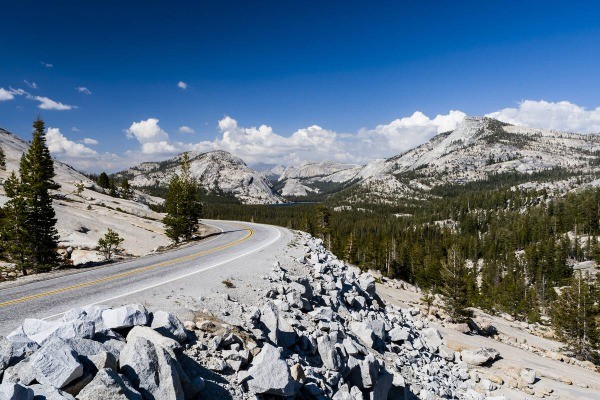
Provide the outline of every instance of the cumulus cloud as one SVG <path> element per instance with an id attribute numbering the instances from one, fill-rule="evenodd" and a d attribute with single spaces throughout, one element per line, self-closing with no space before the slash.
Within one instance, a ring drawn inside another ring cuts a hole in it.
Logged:
<path id="1" fill-rule="evenodd" d="M 127 137 L 137 139 L 142 146 L 141 151 L 144 154 L 167 154 L 177 151 L 176 147 L 169 142 L 169 136 L 159 125 L 159 120 L 155 118 L 151 118 L 133 123 L 126 131 Z"/>
<path id="2" fill-rule="evenodd" d="M 178 129 L 179 133 L 182 133 L 191 134 L 195 133 L 195 130 L 187 126 L 180 126 Z"/>
<path id="3" fill-rule="evenodd" d="M 62 134 L 58 128 L 47 128 L 46 138 L 48 146 L 51 153 L 57 156 L 61 156 L 71 158 L 79 158 L 92 156 L 96 156 L 97 152 L 81 143 L 78 143 L 70 140 Z"/>
<path id="4" fill-rule="evenodd" d="M 79 87 L 76 87 L 77 92 L 82 93 L 87 95 L 91 95 L 92 93 L 88 88 L 81 86 L 77 86 Z"/>
<path id="5" fill-rule="evenodd" d="M 180 89 L 186 90 L 188 88 L 188 84 L 182 81 L 179 81 L 177 85 Z"/>
<path id="6" fill-rule="evenodd" d="M 553 129 L 570 132 L 587 133 L 600 133 L 600 107 L 590 110 L 567 101 L 554 102 L 525 100 L 519 103 L 518 107 L 512 108 L 505 108 L 493 113 L 488 114 L 488 116 L 512 124 L 538 128 Z"/>
<path id="7" fill-rule="evenodd" d="M 77 107 L 68 105 L 55 101 L 47 97 L 38 96 L 34 96 L 33 98 L 41 103 L 37 107 L 44 110 L 59 110 L 57 111 L 70 110 Z"/>
<path id="8" fill-rule="evenodd" d="M 81 140 L 81 143 L 89 145 L 98 145 L 99 143 L 98 141 L 92 138 L 85 138 Z"/>
<path id="9" fill-rule="evenodd" d="M 4 89 L 5 88 L 0 87 L 0 101 L 6 101 L 14 99 L 14 95 L 12 92 L 12 91 Z"/>
<path id="10" fill-rule="evenodd" d="M 28 80 L 24 80 L 24 82 L 26 85 L 32 89 L 37 89 L 38 87 L 37 83 L 33 82 L 29 82 Z"/>

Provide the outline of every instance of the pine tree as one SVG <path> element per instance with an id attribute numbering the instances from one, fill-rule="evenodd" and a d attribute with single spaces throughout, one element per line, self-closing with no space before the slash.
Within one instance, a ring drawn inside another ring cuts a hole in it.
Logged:
<path id="1" fill-rule="evenodd" d="M 564 287 L 558 299 L 553 303 L 552 321 L 559 338 L 564 341 L 577 358 L 590 361 L 598 358 L 597 350 L 600 343 L 600 332 L 597 321 L 600 314 L 596 289 L 588 273 L 584 276 L 579 270 L 571 280 L 570 286 Z"/>
<path id="2" fill-rule="evenodd" d="M 181 176 L 176 174 L 171 179 L 165 201 L 165 207 L 167 214 L 163 221 L 167 227 L 166 232 L 167 236 L 177 243 L 183 238 L 185 240 L 190 240 L 197 229 L 198 222 L 202 214 L 202 204 L 200 201 L 200 194 L 199 187 L 196 180 L 191 176 L 190 169 L 190 162 L 188 154 L 185 152 L 182 158 Z"/>
<path id="3" fill-rule="evenodd" d="M 23 275 L 28 275 L 27 270 L 31 265 L 31 251 L 29 232 L 27 228 L 27 205 L 21 193 L 21 184 L 14 170 L 5 183 L 4 186 L 6 194 L 9 200 L 3 209 L 3 214 L 1 230 L 1 235 L 4 248 L 10 260 L 16 264 L 19 269 L 21 269 Z"/>
<path id="4" fill-rule="evenodd" d="M 21 183 L 20 191 L 27 205 L 27 229 L 29 233 L 28 241 L 31 247 L 31 262 L 34 269 L 39 272 L 49 270 L 59 264 L 59 258 L 57 252 L 58 233 L 55 227 L 56 221 L 50 190 L 60 188 L 53 180 L 55 175 L 53 161 L 46 143 L 44 121 L 38 118 L 33 125 L 34 129 L 32 141 L 27 153 L 22 156 L 20 166 Z"/>
<path id="5" fill-rule="evenodd" d="M 97 181 L 98 185 L 102 188 L 107 189 L 110 187 L 110 183 L 108 175 L 107 176 L 106 172 L 102 172 L 99 176 Z"/>
<path id="6" fill-rule="evenodd" d="M 0 170 L 6 170 L 6 157 L 4 151 L 0 145 Z"/>
<path id="7" fill-rule="evenodd" d="M 114 178 L 111 176 L 109 179 L 109 195 L 112 197 L 117 197 L 116 188 L 116 186 Z"/>
<path id="8" fill-rule="evenodd" d="M 113 255 L 117 252 L 120 245 L 124 240 L 124 239 L 120 237 L 118 233 L 109 228 L 105 235 L 98 240 L 99 252 L 107 260 L 111 260 Z"/>
<path id="9" fill-rule="evenodd" d="M 326 247 L 331 250 L 331 227 L 330 223 L 331 211 L 326 206 L 322 205 L 318 205 L 316 209 L 317 213 L 318 221 L 318 226 L 317 230 L 320 237 L 324 242 Z"/>
<path id="10" fill-rule="evenodd" d="M 452 321 L 458 322 L 462 322 L 472 315 L 468 307 L 467 268 L 466 270 L 465 261 L 461 254 L 460 249 L 457 245 L 453 245 L 448 251 L 447 257 L 442 266 L 442 283 L 441 293 L 445 299 L 445 308 L 449 315 Z"/>
<path id="11" fill-rule="evenodd" d="M 125 199 L 129 199 L 133 197 L 133 192 L 129 183 L 127 179 L 125 177 L 121 182 L 121 197 Z"/>

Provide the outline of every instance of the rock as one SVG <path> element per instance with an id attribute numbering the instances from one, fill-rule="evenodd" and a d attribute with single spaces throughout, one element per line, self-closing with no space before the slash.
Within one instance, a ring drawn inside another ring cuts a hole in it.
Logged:
<path id="1" fill-rule="evenodd" d="M 188 384 L 184 386 L 184 395 L 185 399 L 193 399 L 196 395 L 202 391 L 205 385 L 205 380 L 201 377 L 197 377 L 193 379 L 192 379 Z"/>
<path id="2" fill-rule="evenodd" d="M 292 378 L 295 381 L 302 383 L 305 382 L 306 378 L 302 365 L 298 363 L 295 363 L 290 369 L 290 371 Z"/>
<path id="3" fill-rule="evenodd" d="M 39 383 L 50 385 L 56 388 L 62 388 L 71 382 L 83 375 L 83 366 L 78 360 L 77 355 L 66 343 L 59 339 L 54 338 L 39 349 L 31 358 L 29 363 L 30 367 L 35 374 L 36 379 Z"/>
<path id="4" fill-rule="evenodd" d="M 105 351 L 98 354 L 87 357 L 93 364 L 97 371 L 108 368 L 108 369 L 117 370 L 118 368 L 118 361 L 116 357 L 111 353 Z"/>
<path id="5" fill-rule="evenodd" d="M 279 311 L 276 305 L 272 301 L 268 301 L 261 309 L 260 322 L 265 326 L 267 335 L 273 344 L 286 348 L 293 346 L 296 342 L 297 338 L 295 332 L 288 322 L 279 316 Z"/>
<path id="6" fill-rule="evenodd" d="M 527 384 L 533 384 L 537 381 L 536 370 L 526 368 L 521 370 L 520 374 L 520 378 Z"/>
<path id="7" fill-rule="evenodd" d="M 211 321 L 205 320 L 201 320 L 203 321 L 198 321 L 196 324 L 197 329 L 204 331 L 211 332 L 215 330 L 216 329 L 216 325 Z"/>
<path id="8" fill-rule="evenodd" d="M 103 369 L 98 371 L 98 372 L 92 381 L 79 393 L 78 398 L 80 400 L 96 400 L 100 399 L 105 400 L 142 400 L 141 394 L 126 385 L 122 378 L 114 371 L 110 369 Z"/>
<path id="9" fill-rule="evenodd" d="M 369 321 L 367 322 L 354 322 L 350 323 L 350 330 L 367 346 L 374 349 L 378 349 L 382 347 L 383 344 L 382 337 L 385 333 L 384 326 L 381 321 Z"/>
<path id="10" fill-rule="evenodd" d="M 74 380 L 65 386 L 63 387 L 63 391 L 72 395 L 77 396 L 82 389 L 93 380 L 93 374 L 85 371 L 82 376 Z"/>
<path id="11" fill-rule="evenodd" d="M 387 400 L 390 391 L 392 387 L 393 379 L 393 375 L 384 370 L 378 377 L 372 392 L 370 394 L 370 400 Z"/>
<path id="12" fill-rule="evenodd" d="M 174 351 L 181 350 L 181 345 L 176 340 L 163 336 L 159 333 L 151 328 L 144 326 L 135 326 L 127 335 L 127 343 L 136 339 L 137 338 L 142 338 L 150 341 L 154 345 L 168 350 L 172 355 Z"/>
<path id="13" fill-rule="evenodd" d="M 97 331 L 105 329 L 102 317 L 102 312 L 110 307 L 103 305 L 94 305 L 92 306 L 88 306 L 75 308 L 70 310 L 65 313 L 61 319 L 61 321 L 67 322 L 76 320 L 89 321 L 93 322 L 96 330 Z"/>
<path id="14" fill-rule="evenodd" d="M 319 354 L 323 362 L 324 367 L 330 370 L 338 371 L 341 365 L 341 360 L 335 346 L 335 341 L 331 340 L 328 334 L 317 338 L 317 346 Z"/>
<path id="15" fill-rule="evenodd" d="M 260 353 L 254 359 L 248 371 L 248 376 L 252 378 L 248 382 L 248 386 L 251 391 L 258 394 L 270 394 L 282 396 L 292 396 L 295 392 L 295 385 L 290 373 L 287 363 L 281 359 L 281 350 L 267 343 L 265 343 Z"/>
<path id="16" fill-rule="evenodd" d="M 184 395 L 179 376 L 175 364 L 177 361 L 173 360 L 165 348 L 159 346 L 155 346 L 151 341 L 143 337 L 135 336 L 130 340 L 128 336 L 128 342 L 121 352 L 119 361 L 120 367 L 120 371 L 132 382 L 135 387 L 139 388 L 140 392 L 144 398 L 161 399 L 184 400 Z"/>
<path id="17" fill-rule="evenodd" d="M 183 324 L 176 316 L 164 311 L 158 311 L 154 313 L 151 325 L 151 328 L 155 330 L 162 335 L 176 340 L 180 343 L 187 341 L 187 334 Z"/>
<path id="18" fill-rule="evenodd" d="M 196 323 L 192 321 L 187 320 L 183 322 L 184 328 L 187 330 L 192 331 L 196 329 Z"/>
<path id="19" fill-rule="evenodd" d="M 376 289 L 375 284 L 376 280 L 373 276 L 369 274 L 364 273 L 362 274 L 361 274 L 358 280 L 358 285 L 359 283 L 360 288 L 369 294 L 369 296 L 374 297 L 375 295 Z"/>
<path id="20" fill-rule="evenodd" d="M 147 325 L 148 323 L 149 316 L 148 312 L 144 306 L 140 304 L 134 304 L 112 309 L 107 309 L 102 312 L 102 317 L 105 327 L 111 329 L 116 329 Z"/>
<path id="21" fill-rule="evenodd" d="M 362 393 L 357 386 L 353 386 L 350 390 L 347 384 L 343 384 L 335 394 L 332 398 L 332 400 L 365 400 Z"/>
<path id="22" fill-rule="evenodd" d="M 480 379 L 482 380 L 478 383 L 481 387 L 483 389 L 487 391 L 494 391 L 498 389 L 498 385 L 488 379 Z"/>
<path id="23" fill-rule="evenodd" d="M 94 322 L 89 321 L 77 320 L 65 322 L 56 321 L 50 322 L 37 319 L 25 319 L 22 325 L 22 331 L 28 338 L 40 345 L 53 338 L 58 338 L 63 340 L 77 338 L 86 338 L 90 339 L 94 336 L 95 330 Z"/>
<path id="24" fill-rule="evenodd" d="M 475 349 L 462 350 L 461 354 L 461 360 L 470 365 L 480 366 L 485 364 L 489 362 L 493 362 L 499 358 L 499 353 L 495 349 L 491 348 L 479 348 Z"/>
<path id="25" fill-rule="evenodd" d="M 424 341 L 425 346 L 432 352 L 436 352 L 443 343 L 442 338 L 438 330 L 434 328 L 426 328 L 421 331 L 421 340 Z"/>
<path id="26" fill-rule="evenodd" d="M 29 388 L 18 383 L 3 382 L 0 386 L 0 400 L 33 400 L 34 394 L 33 390 Z"/>
<path id="27" fill-rule="evenodd" d="M 30 386 L 34 393 L 34 400 L 42 399 L 49 400 L 76 400 L 72 395 L 61 390 L 48 385 L 35 384 Z"/>
<path id="28" fill-rule="evenodd" d="M 392 342 L 396 342 L 407 341 L 410 336 L 410 331 L 406 328 L 398 326 L 388 332 L 389 337 Z"/>
<path id="29" fill-rule="evenodd" d="M 444 345 L 440 345 L 438 349 L 439 355 L 446 360 L 450 362 L 454 361 L 455 357 L 454 351 Z"/>
<path id="30" fill-rule="evenodd" d="M 27 337 L 23 330 L 22 325 L 20 327 L 11 332 L 6 336 L 6 340 L 11 343 L 12 349 L 12 353 L 13 357 L 18 356 L 22 356 L 26 354 L 30 354 L 39 348 L 39 345 L 34 341 Z"/>

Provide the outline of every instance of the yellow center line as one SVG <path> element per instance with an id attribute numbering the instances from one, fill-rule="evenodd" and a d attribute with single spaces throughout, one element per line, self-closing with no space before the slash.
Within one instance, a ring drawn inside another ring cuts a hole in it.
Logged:
<path id="1" fill-rule="evenodd" d="M 243 238 L 233 242 L 210 249 L 189 255 L 147 266 L 97 279 L 90 281 L 53 290 L 3 302 L 0 303 L 0 307 L 5 307 L 11 305 L 57 294 L 102 283 L 137 274 L 151 270 L 191 260 L 200 256 L 208 254 L 234 246 L 243 242 L 250 238 L 253 234 L 253 230 L 249 228 L 242 228 L 249 233 Z"/>

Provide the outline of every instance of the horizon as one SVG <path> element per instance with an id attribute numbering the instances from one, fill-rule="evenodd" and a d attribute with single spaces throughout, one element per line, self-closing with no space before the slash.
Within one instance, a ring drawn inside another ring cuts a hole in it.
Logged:
<path id="1" fill-rule="evenodd" d="M 575 7 L 557 2 L 531 2 L 513 5 L 497 1 L 481 6 L 474 2 L 451 4 L 381 2 L 375 5 L 359 1 L 345 2 L 343 7 L 317 2 L 228 2 L 178 2 L 178 9 L 159 1 L 139 6 L 113 1 L 73 5 L 65 1 L 37 4 L 27 1 L 2 5 L 5 22 L 0 50 L 5 57 L 0 82 L 0 125 L 27 141 L 33 119 L 40 113 L 48 128 L 48 144 L 54 157 L 86 172 L 115 172 L 145 161 L 165 160 L 184 151 L 226 150 L 253 166 L 259 163 L 291 165 L 328 160 L 358 164 L 399 154 L 426 142 L 438 133 L 454 129 L 465 115 L 491 116 L 505 122 L 537 128 L 592 134 L 600 132 L 600 104 L 589 88 L 598 84 L 600 30 L 596 23 L 600 6 Z"/>

